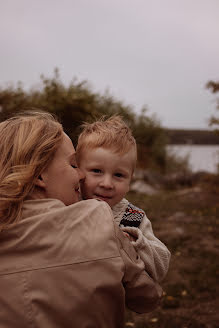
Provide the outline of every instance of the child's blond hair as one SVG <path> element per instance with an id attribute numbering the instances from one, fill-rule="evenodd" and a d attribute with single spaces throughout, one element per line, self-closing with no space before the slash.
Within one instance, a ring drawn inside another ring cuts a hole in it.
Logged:
<path id="1" fill-rule="evenodd" d="M 131 130 L 128 126 L 123 120 L 121 116 L 117 115 L 113 115 L 113 116 L 109 118 L 103 117 L 96 121 L 92 123 L 84 123 L 82 126 L 83 129 L 78 139 L 77 150 L 77 159 L 80 164 L 80 158 L 82 153 L 88 149 L 98 148 L 100 147 L 112 150 L 115 153 L 123 155 L 131 150 L 135 151 L 134 152 L 133 161 L 133 165 L 135 168 L 137 157 L 137 151 L 136 142 L 132 134 Z"/>

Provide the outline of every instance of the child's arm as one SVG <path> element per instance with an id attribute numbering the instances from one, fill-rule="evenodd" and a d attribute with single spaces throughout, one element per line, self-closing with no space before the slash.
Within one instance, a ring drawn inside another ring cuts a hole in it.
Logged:
<path id="1" fill-rule="evenodd" d="M 170 258 L 170 253 L 166 246 L 158 239 L 154 235 L 151 224 L 144 211 L 131 204 L 128 200 L 124 198 L 116 205 L 112 209 L 115 220 L 117 224 L 121 226 L 123 230 L 129 233 L 131 241 L 137 252 L 143 261 L 144 262 L 146 271 L 157 281 L 161 281 L 165 276 L 168 270 Z"/>
<path id="2" fill-rule="evenodd" d="M 122 231 L 115 224 L 115 230 L 117 237 L 118 245 L 120 249 L 120 253 L 124 263 L 124 271 L 123 282 L 125 293 L 125 298 L 127 307 L 133 311 L 139 313 L 145 313 L 153 311 L 160 303 L 162 296 L 162 289 L 158 282 L 154 281 L 148 274 L 145 269 L 143 261 L 137 255 L 132 245 L 128 240 L 128 238 L 124 238 Z"/>
<path id="3" fill-rule="evenodd" d="M 143 261 L 145 265 L 145 269 L 151 276 L 151 277 L 157 281 L 161 281 L 167 273 L 169 265 L 170 257 L 170 253 L 166 246 L 157 238 L 155 236 L 153 232 L 151 223 L 145 214 L 144 215 L 139 228 L 127 226 L 122 228 L 122 230 L 130 234 L 133 238 L 132 243 L 137 252 Z"/>

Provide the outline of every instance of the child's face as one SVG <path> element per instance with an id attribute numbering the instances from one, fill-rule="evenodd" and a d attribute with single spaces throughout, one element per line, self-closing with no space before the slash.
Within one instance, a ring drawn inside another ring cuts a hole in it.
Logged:
<path id="1" fill-rule="evenodd" d="M 100 199 L 106 201 L 111 207 L 118 203 L 125 195 L 128 191 L 133 171 L 134 154 L 134 150 L 131 150 L 123 155 L 113 153 L 112 150 L 107 149 L 103 148 L 95 148 L 84 151 L 80 158 L 80 168 L 85 175 L 85 180 L 81 183 L 81 187 L 82 195 L 84 199 Z"/>

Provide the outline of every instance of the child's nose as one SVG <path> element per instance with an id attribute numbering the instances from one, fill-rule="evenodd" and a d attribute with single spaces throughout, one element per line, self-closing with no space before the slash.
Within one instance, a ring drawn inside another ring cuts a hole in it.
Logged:
<path id="1" fill-rule="evenodd" d="M 100 186 L 108 189 L 112 189 L 113 188 L 113 184 L 112 179 L 110 176 L 104 176 L 101 181 L 100 184 Z"/>

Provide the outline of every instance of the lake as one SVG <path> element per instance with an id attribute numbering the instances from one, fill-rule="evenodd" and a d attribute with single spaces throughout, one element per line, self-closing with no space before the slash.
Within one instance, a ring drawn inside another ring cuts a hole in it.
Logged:
<path id="1" fill-rule="evenodd" d="M 217 171 L 217 166 L 219 163 L 219 145 L 168 145 L 167 147 L 168 151 L 175 154 L 180 157 L 190 156 L 189 157 L 189 164 L 193 172 L 202 171 L 207 171 L 212 173 L 216 173 Z"/>

